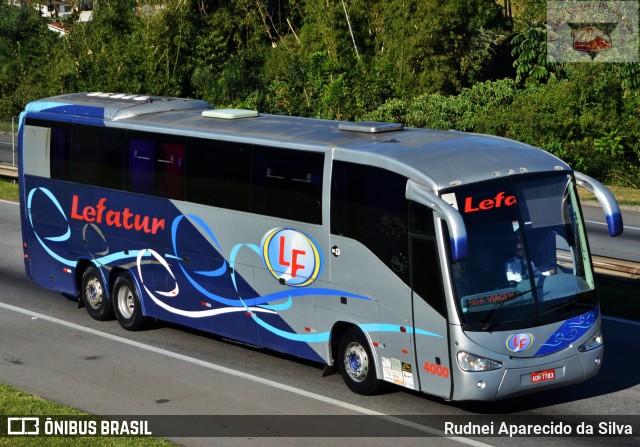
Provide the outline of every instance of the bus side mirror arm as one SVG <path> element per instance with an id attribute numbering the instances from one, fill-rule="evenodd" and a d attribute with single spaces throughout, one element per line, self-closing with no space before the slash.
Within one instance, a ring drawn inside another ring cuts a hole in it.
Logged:
<path id="1" fill-rule="evenodd" d="M 593 193 L 604 210 L 610 236 L 614 237 L 623 233 L 623 224 L 622 215 L 617 201 L 612 193 L 602 184 L 596 180 L 578 171 L 574 171 L 577 185 L 582 187 Z"/>
<path id="2" fill-rule="evenodd" d="M 456 209 L 429 190 L 412 180 L 408 180 L 406 191 L 406 199 L 420 203 L 435 211 L 439 217 L 445 220 L 449 229 L 452 261 L 455 262 L 461 261 L 466 259 L 468 255 L 467 234 L 465 225 L 462 216 Z"/>

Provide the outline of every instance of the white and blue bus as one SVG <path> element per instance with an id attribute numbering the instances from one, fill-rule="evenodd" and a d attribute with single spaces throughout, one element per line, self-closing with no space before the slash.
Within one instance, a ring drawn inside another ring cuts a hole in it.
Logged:
<path id="1" fill-rule="evenodd" d="M 435 131 L 375 122 L 346 122 L 268 115 L 240 109 L 216 109 L 199 100 L 120 94 L 84 93 L 63 95 L 30 103 L 20 119 L 19 153 L 22 230 L 27 275 L 43 287 L 76 297 L 97 321 L 115 317 L 126 330 L 139 330 L 151 319 L 167 321 L 325 364 L 327 369 L 338 368 L 350 389 L 360 394 L 372 394 L 384 381 L 452 400 L 494 400 L 580 382 L 597 374 L 603 355 L 600 313 L 588 243 L 575 186 L 586 186 L 601 201 L 612 237 L 622 232 L 622 218 L 615 198 L 605 187 L 542 150 L 502 138 L 451 131 Z"/>

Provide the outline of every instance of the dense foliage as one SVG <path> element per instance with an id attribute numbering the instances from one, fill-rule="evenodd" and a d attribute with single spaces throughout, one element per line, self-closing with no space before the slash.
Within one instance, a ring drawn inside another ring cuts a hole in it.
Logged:
<path id="1" fill-rule="evenodd" d="M 574 167 L 607 182 L 640 188 L 640 64 L 552 64 L 546 59 L 546 2 L 539 0 L 510 0 L 514 19 L 505 17 L 502 1 L 480 0 L 224 0 L 102 0 L 94 2 L 93 21 L 82 24 L 68 19 L 69 33 L 63 37 L 49 31 L 33 6 L 0 5 L 0 116 L 16 116 L 29 100 L 74 91 L 111 91 L 202 98 L 217 106 L 237 106 L 257 109 L 264 112 L 349 120 L 372 119 L 403 122 L 407 125 L 497 134 L 539 146 L 563 158 Z"/>

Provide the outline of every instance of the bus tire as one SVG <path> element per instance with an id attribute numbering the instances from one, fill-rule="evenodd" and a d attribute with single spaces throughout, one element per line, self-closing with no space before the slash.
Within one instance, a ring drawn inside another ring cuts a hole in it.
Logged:
<path id="1" fill-rule="evenodd" d="M 131 331 L 136 331 L 144 328 L 147 319 L 142 313 L 141 305 L 136 288 L 132 279 L 128 273 L 122 273 L 116 277 L 113 287 L 112 299 L 114 311 L 120 325 L 125 329 Z"/>
<path id="2" fill-rule="evenodd" d="M 339 369 L 344 380 L 347 385 L 353 392 L 363 395 L 370 395 L 375 393 L 378 389 L 381 383 L 376 376 L 376 371 L 375 362 L 373 357 L 367 340 L 363 333 L 356 327 L 351 327 L 345 331 L 340 340 L 337 360 Z"/>
<path id="3" fill-rule="evenodd" d="M 114 314 L 112 305 L 107 298 L 104 283 L 99 269 L 90 264 L 83 272 L 81 283 L 81 300 L 89 315 L 95 320 L 104 321 L 113 319 Z"/>

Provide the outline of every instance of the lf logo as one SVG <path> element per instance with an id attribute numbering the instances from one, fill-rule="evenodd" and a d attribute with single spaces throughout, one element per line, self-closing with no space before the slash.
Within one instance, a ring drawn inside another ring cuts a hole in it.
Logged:
<path id="1" fill-rule="evenodd" d="M 7 420 L 7 434 L 10 435 L 22 435 L 20 436 L 29 435 L 34 436 L 39 434 L 39 417 L 9 417 Z"/>
<path id="2" fill-rule="evenodd" d="M 292 278 L 296 278 L 298 270 L 304 269 L 306 267 L 304 265 L 298 263 L 298 257 L 302 258 L 306 255 L 306 251 L 295 248 L 291 250 L 291 261 L 285 260 L 286 244 L 286 240 L 285 236 L 281 235 L 279 236 L 280 244 L 279 261 L 279 265 L 285 267 L 290 267 L 291 275 Z"/>
<path id="3" fill-rule="evenodd" d="M 534 339 L 534 335 L 527 333 L 519 333 L 510 336 L 506 342 L 506 346 L 509 351 L 514 352 L 521 352 L 526 350 L 530 348 L 533 343 Z"/>
<path id="4" fill-rule="evenodd" d="M 288 285 L 301 287 L 311 284 L 320 274 L 323 262 L 322 256 L 315 243 L 310 237 L 303 233 L 292 229 L 284 228 L 274 228 L 263 237 L 261 245 L 263 258 L 268 269 L 274 277 Z"/>

